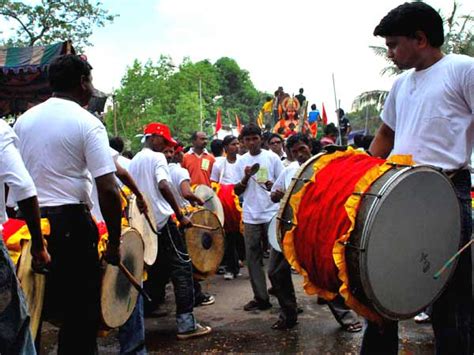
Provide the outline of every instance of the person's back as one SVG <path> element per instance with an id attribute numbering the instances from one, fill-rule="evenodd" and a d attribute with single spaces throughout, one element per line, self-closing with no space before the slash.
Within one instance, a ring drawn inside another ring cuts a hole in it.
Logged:
<path id="1" fill-rule="evenodd" d="M 51 98 L 45 102 L 29 110 L 19 118 L 15 126 L 15 131 L 20 139 L 20 150 L 26 166 L 34 180 L 37 188 L 39 201 L 41 206 L 53 206 L 81 202 L 90 203 L 90 194 L 92 183 L 88 168 L 95 171 L 99 177 L 102 161 L 86 160 L 87 154 L 93 154 L 100 135 L 105 135 L 105 129 L 99 120 L 82 108 L 76 103 L 67 99 Z M 107 156 L 111 162 L 111 157 Z"/>

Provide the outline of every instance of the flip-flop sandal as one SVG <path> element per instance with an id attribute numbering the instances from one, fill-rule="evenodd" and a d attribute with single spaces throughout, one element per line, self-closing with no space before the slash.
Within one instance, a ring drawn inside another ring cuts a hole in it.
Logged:
<path id="1" fill-rule="evenodd" d="M 359 322 L 354 323 L 345 325 L 342 326 L 343 330 L 347 332 L 354 333 L 360 332 L 363 328 L 362 324 Z"/>

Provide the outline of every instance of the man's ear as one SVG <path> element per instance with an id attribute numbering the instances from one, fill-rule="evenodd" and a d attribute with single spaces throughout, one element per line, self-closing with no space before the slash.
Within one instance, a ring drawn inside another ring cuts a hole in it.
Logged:
<path id="1" fill-rule="evenodd" d="M 417 42 L 417 44 L 420 48 L 424 48 L 430 45 L 428 39 L 426 35 L 423 31 L 416 31 L 414 36 Z"/>

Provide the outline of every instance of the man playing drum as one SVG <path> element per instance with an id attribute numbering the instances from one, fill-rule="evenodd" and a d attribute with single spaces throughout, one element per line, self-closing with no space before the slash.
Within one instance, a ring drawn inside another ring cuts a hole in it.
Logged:
<path id="1" fill-rule="evenodd" d="M 442 168 L 454 184 L 461 205 L 462 221 L 462 245 L 470 240 L 472 228 L 470 192 L 471 184 L 468 166 L 474 140 L 474 59 L 463 55 L 445 55 L 441 50 L 444 39 L 442 18 L 433 8 L 422 2 L 402 4 L 388 13 L 374 30 L 374 35 L 384 37 L 388 50 L 388 56 L 398 68 L 408 70 L 396 80 L 385 103 L 382 119 L 383 123 L 369 149 L 372 156 L 385 157 L 391 154 L 412 154 L 415 163 L 432 165 Z M 455 271 L 446 289 L 434 304 L 432 318 L 437 354 L 470 354 L 469 332 L 471 312 L 471 252 L 469 248 L 460 257 Z M 398 350 L 398 326 L 396 322 L 387 322 L 383 330 L 369 322 L 363 338 L 361 354 L 381 353 L 396 354 Z"/>
<path id="2" fill-rule="evenodd" d="M 16 146 L 18 142 L 18 138 L 13 131 L 4 121 L 0 119 L 0 354 L 36 354 L 30 329 L 30 320 L 25 299 L 15 274 L 15 269 L 10 258 L 3 241 L 1 223 L 6 222 L 7 218 L 5 208 L 5 195 L 4 184 L 8 185 L 10 193 L 18 204 L 28 226 L 32 244 L 31 253 L 33 257 L 33 270 L 40 270 L 49 264 L 50 258 L 44 243 L 40 225 L 40 217 L 35 187 L 32 180 L 25 167 Z"/>
<path id="3" fill-rule="evenodd" d="M 157 222 L 159 249 L 157 260 L 148 271 L 148 279 L 145 283 L 145 288 L 152 298 L 160 291 L 156 289 L 157 277 L 171 278 L 174 287 L 176 304 L 176 319 L 178 331 L 178 339 L 186 339 L 211 333 L 211 327 L 203 326 L 196 322 L 193 312 L 194 299 L 192 269 L 184 238 L 171 217 L 174 213 L 182 228 L 193 226 L 191 222 L 181 211 L 175 199 L 170 186 L 170 180 L 167 162 L 165 157 L 162 153 L 167 146 L 177 144 L 172 137 L 168 126 L 160 123 L 149 123 L 144 130 L 145 138 L 145 146 L 131 161 L 129 171 L 136 182 L 141 191 L 152 199 L 151 208 Z M 163 277 L 163 270 L 167 271 Z"/>
<path id="4" fill-rule="evenodd" d="M 277 329 L 285 329 L 293 327 L 296 323 L 297 315 L 296 301 L 293 284 L 291 277 L 290 267 L 283 254 L 272 248 L 270 261 L 269 276 L 274 290 L 280 304 L 281 310 L 279 320 L 274 324 L 272 328 Z M 272 188 L 271 196 L 272 202 L 280 202 L 284 195 L 301 164 L 305 163 L 311 156 L 311 143 L 309 137 L 301 133 L 297 133 L 287 139 L 286 144 L 295 161 L 285 168 L 276 181 Z M 336 319 L 347 332 L 357 332 L 363 329 L 354 312 L 345 306 L 344 301 L 341 296 L 337 296 L 334 300 L 327 302 L 328 306 Z"/>
<path id="5" fill-rule="evenodd" d="M 265 273 L 263 267 L 263 254 L 261 246 L 262 237 L 267 238 L 268 227 L 271 219 L 278 209 L 278 204 L 272 202 L 270 198 L 270 191 L 273 184 L 283 170 L 283 166 L 278 156 L 272 152 L 262 149 L 261 129 L 256 124 L 247 124 L 242 130 L 241 135 L 244 143 L 249 151 L 238 160 L 236 170 L 239 181 L 234 188 L 236 195 L 244 195 L 243 212 L 244 234 L 249 274 L 254 296 L 244 307 L 244 311 L 263 310 L 271 309 L 266 283 Z"/>
<path id="6" fill-rule="evenodd" d="M 99 324 L 100 272 L 97 243 L 100 235 L 90 213 L 92 184 L 91 175 L 95 180 L 102 212 L 108 229 L 109 239 L 106 255 L 107 262 L 117 265 L 120 260 L 121 203 L 119 193 L 115 186 L 115 165 L 110 155 L 106 129 L 99 120 L 81 107 L 87 104 L 92 94 L 91 66 L 78 55 L 63 55 L 49 66 L 49 79 L 53 97 L 29 110 L 18 119 L 14 129 L 20 139 L 20 152 L 27 168 L 36 184 L 42 217 L 48 218 L 51 228 L 51 233 L 48 239 L 48 248 L 52 261 L 46 284 L 45 310 L 47 315 L 59 319 L 61 326 L 59 333 L 58 354 L 91 354 L 97 352 L 96 336 Z"/>

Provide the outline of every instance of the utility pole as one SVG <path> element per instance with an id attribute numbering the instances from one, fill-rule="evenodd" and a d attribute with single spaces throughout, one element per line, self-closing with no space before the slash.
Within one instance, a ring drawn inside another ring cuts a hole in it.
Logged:
<path id="1" fill-rule="evenodd" d="M 200 115 L 200 131 L 203 131 L 203 120 L 202 103 L 202 86 L 201 77 L 199 80 L 199 97 Z"/>

